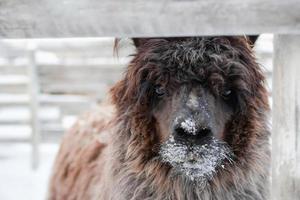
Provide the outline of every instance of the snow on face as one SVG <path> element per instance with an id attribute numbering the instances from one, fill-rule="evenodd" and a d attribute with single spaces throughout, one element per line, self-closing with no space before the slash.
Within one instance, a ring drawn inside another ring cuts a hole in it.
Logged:
<path id="1" fill-rule="evenodd" d="M 169 163 L 177 173 L 184 175 L 192 181 L 196 181 L 203 184 L 207 181 L 212 179 L 218 167 L 224 168 L 224 161 L 226 160 L 230 161 L 233 154 L 227 145 L 221 142 L 214 138 L 211 138 L 211 140 L 204 144 L 198 145 L 199 144 L 188 145 L 174 140 L 173 136 L 170 136 L 169 140 L 162 145 L 159 153 L 162 158 L 163 162 Z"/>
<path id="2" fill-rule="evenodd" d="M 181 122 L 180 126 L 186 131 L 194 135 L 196 135 L 196 126 L 195 121 L 190 118 L 186 119 L 185 121 Z"/>

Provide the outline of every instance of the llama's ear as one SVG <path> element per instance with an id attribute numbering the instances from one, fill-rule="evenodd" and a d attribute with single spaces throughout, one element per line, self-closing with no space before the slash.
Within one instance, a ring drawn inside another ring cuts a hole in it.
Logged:
<path id="1" fill-rule="evenodd" d="M 257 39 L 258 39 L 259 35 L 248 35 L 247 37 L 248 41 L 252 47 L 253 46 L 254 46 Z"/>
<path id="2" fill-rule="evenodd" d="M 151 39 L 149 38 L 132 38 L 132 40 L 136 48 L 137 48 L 143 45 L 148 41 Z"/>

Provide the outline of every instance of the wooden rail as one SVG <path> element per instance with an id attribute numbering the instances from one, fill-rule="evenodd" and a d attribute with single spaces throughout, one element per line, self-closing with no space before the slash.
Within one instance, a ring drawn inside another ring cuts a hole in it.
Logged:
<path id="1" fill-rule="evenodd" d="M 129 1 L 119 0 L 50 0 L 28 0 L 24 1 L 14 0 L 0 0 L 0 37 L 11 38 L 70 37 L 89 37 L 112 36 L 124 37 L 139 36 L 176 36 L 199 35 L 237 34 L 276 33 L 300 33 L 300 0 L 225 0 L 211 0 L 207 1 L 199 0 L 133 0 Z"/>

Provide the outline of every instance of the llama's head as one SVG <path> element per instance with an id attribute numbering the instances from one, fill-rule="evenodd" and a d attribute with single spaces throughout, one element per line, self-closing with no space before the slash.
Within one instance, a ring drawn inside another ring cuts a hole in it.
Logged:
<path id="1" fill-rule="evenodd" d="M 244 158 L 244 154 L 251 151 L 251 144 L 255 143 L 260 134 L 257 129 L 252 133 L 251 128 L 265 122 L 263 112 L 268 109 L 266 93 L 263 83 L 264 78 L 252 55 L 252 50 L 245 37 L 199 37 L 195 38 L 161 38 L 133 39 L 137 49 L 137 53 L 128 68 L 125 76 L 112 90 L 113 99 L 118 111 L 118 115 L 122 116 L 129 124 L 130 130 L 127 143 L 127 155 L 133 159 L 140 158 L 139 162 L 146 162 L 153 158 L 170 167 L 172 172 L 186 177 L 191 180 L 204 181 L 212 179 L 218 170 L 228 167 L 235 162 Z"/>

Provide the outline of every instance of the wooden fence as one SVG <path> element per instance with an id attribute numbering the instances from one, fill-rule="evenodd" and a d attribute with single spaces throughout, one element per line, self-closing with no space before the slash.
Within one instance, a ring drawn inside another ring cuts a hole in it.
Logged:
<path id="1" fill-rule="evenodd" d="M 122 55 L 119 57 L 113 57 L 113 38 L 98 39 L 80 39 L 74 40 L 70 39 L 54 40 L 6 41 L 0 41 L 0 61 L 5 60 L 0 63 L 0 142 L 26 142 L 31 141 L 32 147 L 32 165 L 34 169 L 37 168 L 39 161 L 39 146 L 40 142 L 56 142 L 61 138 L 62 134 L 69 125 L 66 126 L 64 122 L 69 119 L 75 119 L 77 115 L 94 107 L 106 98 L 106 93 L 111 85 L 118 80 L 129 58 Z M 131 53 L 130 48 L 125 49 L 127 55 Z"/>
<path id="2" fill-rule="evenodd" d="M 60 1 L 34 0 L 23 1 L 13 0 L 0 0 L 0 37 L 10 38 L 61 37 L 112 36 L 123 37 L 152 36 L 215 35 L 258 34 L 267 32 L 277 34 L 274 41 L 275 47 L 274 59 L 273 94 L 273 105 L 272 123 L 273 127 L 272 138 L 272 182 L 272 200 L 289 200 L 300 199 L 300 136 L 299 130 L 300 118 L 299 106 L 300 98 L 300 86 L 299 75 L 300 55 L 300 30 L 300 0 L 288 0 L 284 1 L 276 0 L 229 0 L 225 1 L 217 0 L 134 0 L 130 1 L 116 0 L 79 0 L 75 1 L 69 0 Z"/>

